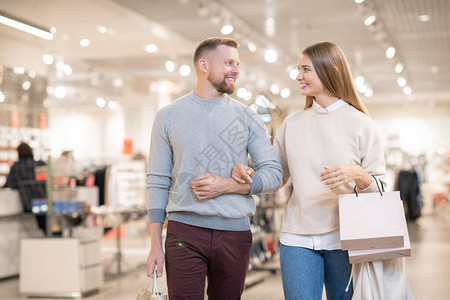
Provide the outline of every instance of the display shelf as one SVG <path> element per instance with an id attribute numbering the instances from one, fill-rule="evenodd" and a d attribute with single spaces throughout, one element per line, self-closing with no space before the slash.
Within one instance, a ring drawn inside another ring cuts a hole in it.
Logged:
<path id="1" fill-rule="evenodd" d="M 47 136 L 47 130 L 42 130 L 38 128 L 30 128 L 26 127 L 20 128 L 16 128 L 5 126 L 0 126 L 0 186 L 3 186 L 9 173 L 10 167 L 18 158 L 16 147 L 22 142 L 28 143 L 33 150 L 36 159 L 42 159 L 44 155 Z"/>
<path id="2" fill-rule="evenodd" d="M 138 207 L 145 206 L 146 202 L 145 182 L 146 174 L 146 167 L 145 160 L 137 160 L 125 159 L 113 163 L 111 167 L 108 185 L 108 205 L 114 207 L 119 207 L 123 208 L 132 207 Z"/>

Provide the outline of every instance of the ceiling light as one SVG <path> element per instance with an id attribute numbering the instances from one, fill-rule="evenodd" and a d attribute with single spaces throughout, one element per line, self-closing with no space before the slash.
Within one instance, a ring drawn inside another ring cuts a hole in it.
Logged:
<path id="1" fill-rule="evenodd" d="M 53 87 L 49 85 L 49 86 L 46 87 L 46 93 L 50 95 L 52 95 L 54 92 L 54 88 Z"/>
<path id="2" fill-rule="evenodd" d="M 58 61 L 56 64 L 56 66 L 57 70 L 61 71 L 63 70 L 65 65 L 63 61 Z"/>
<path id="3" fill-rule="evenodd" d="M 430 20 L 430 16 L 425 14 L 426 15 L 421 15 L 418 17 L 419 21 L 424 22 L 426 22 Z"/>
<path id="4" fill-rule="evenodd" d="M 273 49 L 269 49 L 265 52 L 265 56 L 264 57 L 266 61 L 270 63 L 274 63 L 277 59 L 277 52 Z"/>
<path id="5" fill-rule="evenodd" d="M 359 93 L 365 93 L 367 90 L 367 86 L 364 84 L 360 85 L 359 84 L 356 88 Z"/>
<path id="6" fill-rule="evenodd" d="M 224 25 L 221 29 L 221 33 L 224 35 L 227 35 L 232 33 L 234 29 L 232 25 L 226 24 L 228 25 Z"/>
<path id="7" fill-rule="evenodd" d="M 25 68 L 21 67 L 15 67 L 14 66 L 13 71 L 15 74 L 23 75 L 25 72 Z"/>
<path id="8" fill-rule="evenodd" d="M 80 43 L 79 43 L 81 47 L 86 47 L 90 45 L 90 40 L 88 39 L 84 39 L 80 40 Z"/>
<path id="9" fill-rule="evenodd" d="M 181 67 L 180 65 L 179 71 L 181 75 L 186 77 L 187 76 L 191 73 L 191 68 L 187 65 L 182 65 Z"/>
<path id="10" fill-rule="evenodd" d="M 438 73 L 439 72 L 439 68 L 436 66 L 432 66 L 430 69 L 431 73 L 434 74 Z"/>
<path id="11" fill-rule="evenodd" d="M 22 89 L 26 91 L 30 89 L 31 85 L 31 82 L 29 81 L 24 81 L 22 85 Z"/>
<path id="12" fill-rule="evenodd" d="M 357 76 L 355 79 L 355 84 L 356 86 L 360 86 L 364 84 L 364 78 L 361 76 Z"/>
<path id="13" fill-rule="evenodd" d="M 368 88 L 364 94 L 365 96 L 369 98 L 370 97 L 372 97 L 374 92 L 373 93 L 373 89 L 369 88 Z"/>
<path id="14" fill-rule="evenodd" d="M 395 56 L 396 50 L 394 47 L 389 47 L 386 51 L 386 57 L 389 59 L 393 58 Z"/>
<path id="15" fill-rule="evenodd" d="M 267 35 L 272 36 L 274 35 L 275 27 L 275 22 L 273 18 L 267 18 L 265 24 L 265 30 L 267 34 Z"/>
<path id="16" fill-rule="evenodd" d="M 118 105 L 117 106 L 117 102 L 112 100 L 113 101 L 109 101 L 108 103 L 108 107 L 111 109 L 117 109 Z"/>
<path id="17" fill-rule="evenodd" d="M 145 48 L 145 50 L 149 53 L 155 53 L 158 49 L 157 45 L 156 45 L 152 43 L 150 44 L 148 44 Z"/>
<path id="18" fill-rule="evenodd" d="M 55 97 L 59 99 L 61 99 L 65 97 L 66 95 L 66 88 L 62 86 L 59 86 L 55 88 L 54 93 Z"/>
<path id="19" fill-rule="evenodd" d="M 54 60 L 52 56 L 53 55 L 48 54 L 44 54 L 42 57 L 42 62 L 43 60 L 44 64 L 50 65 L 52 64 Z"/>
<path id="20" fill-rule="evenodd" d="M 119 78 L 116 78 L 112 80 L 112 85 L 115 87 L 122 87 L 124 83 L 123 79 Z"/>
<path id="21" fill-rule="evenodd" d="M 55 34 L 57 30 L 55 27 L 50 27 L 50 32 L 53 34 Z"/>
<path id="22" fill-rule="evenodd" d="M 0 103 L 4 102 L 5 100 L 5 96 L 1 90 L 0 92 Z"/>
<path id="23" fill-rule="evenodd" d="M 364 24 L 367 26 L 369 26 L 375 22 L 376 20 L 376 16 L 374 15 L 372 15 L 370 16 L 364 20 Z"/>
<path id="24" fill-rule="evenodd" d="M 165 67 L 168 72 L 174 72 L 175 68 L 175 63 L 173 61 L 169 60 L 165 62 Z"/>
<path id="25" fill-rule="evenodd" d="M 253 53 L 256 52 L 256 47 L 254 43 L 250 42 L 249 42 L 247 46 L 248 46 L 249 51 Z"/>
<path id="26" fill-rule="evenodd" d="M 70 76 L 72 73 L 72 69 L 70 65 L 66 64 L 65 63 L 63 70 L 64 74 L 68 76 Z"/>
<path id="27" fill-rule="evenodd" d="M 355 3 L 359 4 L 364 2 L 364 0 L 354 0 Z"/>
<path id="28" fill-rule="evenodd" d="M 100 25 L 96 27 L 96 29 L 99 33 L 104 34 L 108 33 L 107 32 L 107 28 L 104 26 L 100 26 Z"/>
<path id="29" fill-rule="evenodd" d="M 248 90 L 247 90 L 243 98 L 245 99 L 243 100 L 249 101 L 252 97 L 252 92 Z"/>
<path id="30" fill-rule="evenodd" d="M 290 95 L 290 90 L 287 88 L 283 88 L 280 93 L 281 97 L 285 99 L 289 97 Z"/>
<path id="31" fill-rule="evenodd" d="M 105 98 L 99 97 L 96 99 L 96 103 L 98 107 L 104 107 L 106 103 L 107 102 L 103 99 Z"/>
<path id="32" fill-rule="evenodd" d="M 242 88 L 237 89 L 236 93 L 237 97 L 243 99 L 245 95 L 247 92 L 247 91 L 244 87 L 240 87 Z"/>
<path id="33" fill-rule="evenodd" d="M 401 87 L 405 86 L 406 84 L 406 79 L 403 77 L 399 77 L 397 80 L 397 84 Z"/>
<path id="34" fill-rule="evenodd" d="M 403 88 L 403 90 L 404 94 L 409 95 L 412 93 L 412 89 L 410 87 L 406 86 Z"/>
<path id="35" fill-rule="evenodd" d="M 289 72 L 289 76 L 292 80 L 296 80 L 297 77 L 299 73 L 298 69 L 295 68 L 293 69 Z"/>
<path id="36" fill-rule="evenodd" d="M 48 30 L 46 30 L 42 28 L 40 28 L 35 25 L 28 24 L 21 20 L 19 22 L 19 18 L 13 17 L 3 12 L 0 12 L 0 23 L 17 29 L 36 36 L 47 40 L 52 40 L 54 35 Z"/>
<path id="37" fill-rule="evenodd" d="M 31 69 L 28 73 L 29 77 L 33 79 L 35 78 L 37 74 L 36 71 L 32 70 Z"/>
<path id="38" fill-rule="evenodd" d="M 278 95 L 280 91 L 279 85 L 277 84 L 272 84 L 270 87 L 270 91 L 273 93 L 271 94 Z"/>
<path id="39" fill-rule="evenodd" d="M 401 63 L 397 63 L 395 67 L 395 71 L 398 75 L 399 74 L 403 71 L 403 64 Z"/>

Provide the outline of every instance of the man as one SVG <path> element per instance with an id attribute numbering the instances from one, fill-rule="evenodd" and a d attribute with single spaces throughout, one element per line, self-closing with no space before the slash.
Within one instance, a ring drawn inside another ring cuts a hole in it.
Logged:
<path id="1" fill-rule="evenodd" d="M 235 83 L 239 75 L 238 42 L 229 38 L 207 38 L 198 45 L 194 55 L 194 63 L 197 74 L 197 82 L 195 90 L 159 111 L 153 124 L 148 170 L 146 180 L 151 237 L 151 247 L 147 262 L 147 272 L 150 277 L 156 267 L 158 277 L 162 276 L 163 263 L 166 257 L 167 280 L 170 299 L 204 299 L 205 277 L 209 278 L 207 292 L 209 299 L 240 299 L 243 289 L 249 261 L 252 238 L 248 217 L 255 212 L 255 203 L 250 195 L 276 189 L 281 185 L 282 169 L 277 157 L 272 149 L 267 131 L 257 114 L 227 95 L 235 92 Z M 246 163 L 250 153 L 256 171 L 252 176 L 252 183 L 239 184 L 230 177 L 232 169 L 237 163 Z M 164 257 L 162 242 L 162 228 L 167 213 L 168 223 Z"/>

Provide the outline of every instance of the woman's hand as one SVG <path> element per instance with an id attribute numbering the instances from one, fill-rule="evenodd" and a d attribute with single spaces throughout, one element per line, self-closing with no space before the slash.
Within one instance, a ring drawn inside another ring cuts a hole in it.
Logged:
<path id="1" fill-rule="evenodd" d="M 255 170 L 241 163 L 239 163 L 233 168 L 231 176 L 236 182 L 241 183 L 249 183 L 253 182 L 251 178 L 252 175 L 254 174 Z"/>
<path id="2" fill-rule="evenodd" d="M 369 174 L 362 169 L 359 165 L 353 164 L 339 164 L 341 165 L 330 166 L 332 167 L 324 166 L 325 171 L 320 174 L 321 180 L 331 189 L 336 188 L 344 184 L 354 181 L 357 187 L 362 190 L 367 188 L 371 183 L 371 178 Z"/>

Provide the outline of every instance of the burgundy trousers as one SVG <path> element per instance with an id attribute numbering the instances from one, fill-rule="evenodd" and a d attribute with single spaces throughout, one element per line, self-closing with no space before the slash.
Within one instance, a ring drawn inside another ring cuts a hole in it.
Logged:
<path id="1" fill-rule="evenodd" d="M 166 269 L 169 299 L 174 300 L 186 299 L 191 300 L 204 300 L 205 279 L 208 278 L 207 294 L 209 300 L 230 300 L 239 299 L 244 289 L 245 278 L 248 269 L 252 239 L 251 231 L 226 231 L 216 230 L 194 226 L 174 221 L 169 221 L 165 245 L 166 257 Z"/>

